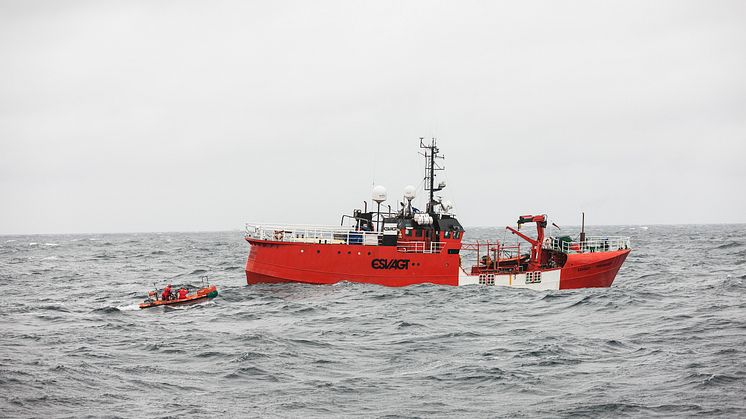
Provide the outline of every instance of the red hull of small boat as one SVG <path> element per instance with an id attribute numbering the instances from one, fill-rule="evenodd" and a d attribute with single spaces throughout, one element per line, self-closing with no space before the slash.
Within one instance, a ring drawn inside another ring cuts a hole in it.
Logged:
<path id="1" fill-rule="evenodd" d="M 142 309 L 154 307 L 180 305 L 188 304 L 203 301 L 217 296 L 217 290 L 215 285 L 213 285 L 208 287 L 200 289 L 195 293 L 187 296 L 186 298 L 173 300 L 158 300 L 142 303 L 138 306 Z"/>

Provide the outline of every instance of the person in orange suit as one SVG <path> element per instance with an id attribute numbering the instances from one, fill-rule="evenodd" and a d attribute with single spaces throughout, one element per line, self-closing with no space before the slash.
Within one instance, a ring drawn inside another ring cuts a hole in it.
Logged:
<path id="1" fill-rule="evenodd" d="M 178 290 L 178 299 L 185 299 L 187 296 L 188 291 L 184 288 L 183 287 Z"/>
<path id="2" fill-rule="evenodd" d="M 171 292 L 172 284 L 168 284 L 164 289 L 162 293 L 161 299 L 165 301 L 170 300 L 171 298 Z"/>

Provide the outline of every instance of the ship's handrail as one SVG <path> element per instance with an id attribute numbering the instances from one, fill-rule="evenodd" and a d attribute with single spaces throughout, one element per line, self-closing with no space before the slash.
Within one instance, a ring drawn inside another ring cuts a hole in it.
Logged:
<path id="1" fill-rule="evenodd" d="M 255 224 L 246 223 L 246 228 L 245 237 L 254 239 L 271 241 L 290 242 L 318 243 L 323 244 L 355 244 L 378 245 L 383 236 L 382 232 L 355 231 L 353 227 L 314 225 L 277 225 Z"/>
<path id="2" fill-rule="evenodd" d="M 361 245 L 377 246 L 381 244 L 383 239 L 383 232 L 356 231 L 353 227 L 310 225 L 276 225 L 254 224 L 247 223 L 245 237 L 260 240 L 303 243 Z M 440 253 L 445 246 L 445 242 L 431 242 L 417 241 L 415 242 L 400 242 L 396 245 L 397 251 L 404 253 L 418 253 L 435 254 Z"/>
<path id="3" fill-rule="evenodd" d="M 397 251 L 404 253 L 440 253 L 444 246 L 446 242 L 430 242 L 429 244 L 423 241 L 417 241 L 415 242 L 399 242 L 397 245 Z"/>
<path id="4" fill-rule="evenodd" d="M 566 253 L 582 253 L 603 252 L 623 250 L 631 248 L 630 237 L 618 236 L 587 236 L 584 241 L 565 241 L 555 237 L 550 237 L 544 240 L 543 248 L 550 249 Z"/>

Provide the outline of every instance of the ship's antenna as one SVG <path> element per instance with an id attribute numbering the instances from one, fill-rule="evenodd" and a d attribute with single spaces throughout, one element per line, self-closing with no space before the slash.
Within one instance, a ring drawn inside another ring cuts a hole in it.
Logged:
<path id="1" fill-rule="evenodd" d="M 434 193 L 445 188 L 445 183 L 441 182 L 437 187 L 434 184 L 436 170 L 444 170 L 444 167 L 439 166 L 436 162 L 436 159 L 442 159 L 445 157 L 439 155 L 436 138 L 432 138 L 430 144 L 428 145 L 424 143 L 424 137 L 419 137 L 420 141 L 420 148 L 427 150 L 422 154 L 425 158 L 425 190 L 429 190 L 429 200 L 427 204 L 427 213 L 433 216 L 435 215 L 435 206 Z"/>

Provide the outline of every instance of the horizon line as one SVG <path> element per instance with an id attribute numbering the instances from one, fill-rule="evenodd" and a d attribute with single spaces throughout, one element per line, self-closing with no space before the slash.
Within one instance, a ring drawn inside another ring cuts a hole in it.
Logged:
<path id="1" fill-rule="evenodd" d="M 214 233 L 244 231 L 240 229 L 200 230 L 172 230 L 150 231 L 119 231 L 97 232 L 59 232 L 51 233 L 47 232 L 41 233 L 0 233 L 0 237 L 7 236 L 28 236 L 61 235 L 93 235 L 136 234 L 153 234 L 176 233 Z M 697 226 L 720 225 L 744 225 L 744 222 L 735 222 L 731 223 L 652 223 L 630 224 L 586 224 L 586 228 L 591 227 L 625 227 L 629 226 L 633 227 L 666 226 Z M 465 227 L 466 232 L 470 228 L 502 228 L 497 226 L 483 225 L 474 225 Z M 565 227 L 582 227 L 579 225 L 565 225 Z"/>

